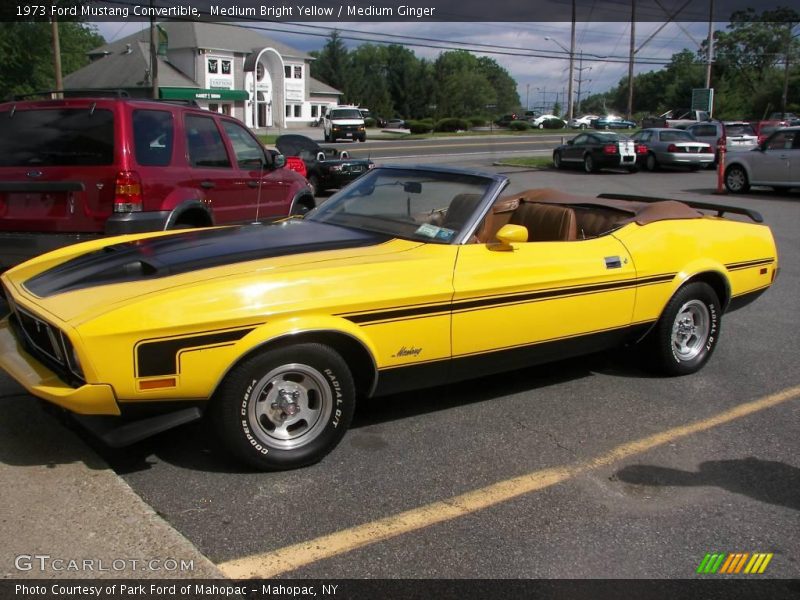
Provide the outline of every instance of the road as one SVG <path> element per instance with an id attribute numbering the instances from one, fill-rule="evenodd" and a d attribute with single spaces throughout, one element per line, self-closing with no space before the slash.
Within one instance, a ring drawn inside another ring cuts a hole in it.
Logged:
<path id="1" fill-rule="evenodd" d="M 491 166 L 508 154 L 540 148 L 545 139 L 451 140 L 434 143 L 449 154 L 443 161 L 510 173 L 512 192 L 533 187 L 553 187 L 574 193 L 637 193 L 731 203 L 761 211 L 775 233 L 781 253 L 781 275 L 775 286 L 755 304 L 724 317 L 721 341 L 711 362 L 698 374 L 680 378 L 657 378 L 641 367 L 635 350 L 620 350 L 445 387 L 363 402 L 343 443 L 317 466 L 283 473 L 255 473 L 241 468 L 219 451 L 202 424 L 183 427 L 121 451 L 96 449 L 144 500 L 228 574 L 252 573 L 285 578 L 691 578 L 707 552 L 762 552 L 775 554 L 763 577 L 797 578 L 800 573 L 800 466 L 797 433 L 800 422 L 800 387 L 797 309 L 800 292 L 800 196 L 754 193 L 738 197 L 715 197 L 713 172 L 640 174 L 537 171 Z M 409 160 L 425 157 L 426 143 L 366 142 L 356 151 Z"/>

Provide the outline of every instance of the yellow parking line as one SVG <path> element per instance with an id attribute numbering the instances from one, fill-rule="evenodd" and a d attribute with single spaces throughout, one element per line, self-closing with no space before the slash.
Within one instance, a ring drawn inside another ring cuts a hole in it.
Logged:
<path id="1" fill-rule="evenodd" d="M 757 400 L 740 405 L 711 417 L 664 431 L 620 445 L 599 456 L 568 465 L 537 471 L 503 481 L 445 500 L 436 502 L 395 515 L 276 550 L 231 560 L 217 566 L 229 578 L 268 578 L 378 542 L 472 513 L 527 494 L 547 488 L 588 471 L 609 465 L 687 436 L 702 432 L 800 397 L 800 386 L 795 386 Z"/>

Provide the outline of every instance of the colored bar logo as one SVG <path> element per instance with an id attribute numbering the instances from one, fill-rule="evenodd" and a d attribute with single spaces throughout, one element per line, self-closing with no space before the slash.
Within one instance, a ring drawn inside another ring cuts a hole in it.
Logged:
<path id="1" fill-rule="evenodd" d="M 695 573 L 702 574 L 763 574 L 773 557 L 773 553 L 748 553 L 706 553 Z"/>

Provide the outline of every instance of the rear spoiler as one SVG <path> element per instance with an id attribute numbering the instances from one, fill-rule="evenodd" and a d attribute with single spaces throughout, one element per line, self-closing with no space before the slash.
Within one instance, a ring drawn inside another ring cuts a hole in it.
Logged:
<path id="1" fill-rule="evenodd" d="M 691 207 L 702 210 L 715 211 L 717 217 L 722 217 L 727 213 L 738 214 L 746 216 L 754 222 L 759 223 L 764 223 L 762 215 L 758 212 L 754 210 L 744 208 L 687 200 L 677 200 Z M 663 198 L 624 194 L 603 193 L 597 196 L 597 198 L 647 202 L 677 201 L 673 198 Z"/>

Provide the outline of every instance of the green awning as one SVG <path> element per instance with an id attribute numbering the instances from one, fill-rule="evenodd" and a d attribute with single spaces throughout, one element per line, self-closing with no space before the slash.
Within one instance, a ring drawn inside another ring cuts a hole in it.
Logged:
<path id="1" fill-rule="evenodd" d="M 217 89 L 184 88 L 174 87 L 159 87 L 159 94 L 161 99 L 182 100 L 215 101 L 229 100 L 227 101 L 240 101 L 249 99 L 249 93 L 243 90 Z"/>

